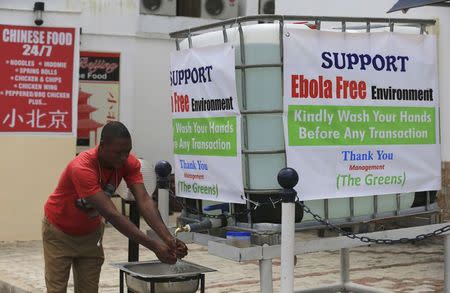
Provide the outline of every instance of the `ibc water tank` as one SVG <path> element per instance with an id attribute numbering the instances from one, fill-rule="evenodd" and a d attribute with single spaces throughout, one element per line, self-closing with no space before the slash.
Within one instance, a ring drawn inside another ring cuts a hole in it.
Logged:
<path id="1" fill-rule="evenodd" d="M 195 48 L 223 44 L 225 40 L 235 46 L 236 76 L 237 95 L 242 116 L 242 136 L 244 187 L 251 200 L 259 202 L 266 202 L 280 187 L 277 182 L 277 172 L 286 166 L 285 150 L 282 118 L 283 104 L 282 81 L 282 58 L 280 42 L 280 27 L 278 23 L 244 25 L 240 28 L 236 27 L 226 29 L 226 34 L 221 27 L 217 27 L 217 31 L 206 32 L 184 40 L 180 44 L 180 49 Z M 312 211 L 331 219 L 346 219 L 361 216 L 372 218 L 384 212 L 393 212 L 410 208 L 414 200 L 414 193 L 409 194 L 372 196 L 338 199 L 305 201 Z M 267 206 L 253 210 L 251 216 L 251 222 L 256 223 L 279 223 L 281 218 L 280 213 L 280 204 L 275 207 Z M 289 30 L 310 28 L 303 24 L 286 24 L 285 28 Z M 313 221 L 311 215 L 305 215 L 304 221 Z M 236 212 L 246 208 L 241 205 L 236 205 Z M 239 221 L 247 222 L 246 216 L 242 216 Z M 295 218 L 298 223 L 301 219 L 301 214 Z M 300 51 L 298 58 L 303 58 Z M 302 178 L 298 180 L 300 187 Z M 301 200 L 301 187 L 299 196 Z M 300 213 L 302 209 L 296 209 Z"/>

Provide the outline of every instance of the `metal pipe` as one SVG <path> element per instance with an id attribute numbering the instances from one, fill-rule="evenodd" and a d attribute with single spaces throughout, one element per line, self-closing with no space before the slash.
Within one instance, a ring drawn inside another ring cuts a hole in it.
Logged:
<path id="1" fill-rule="evenodd" d="M 245 42 L 243 30 L 242 26 L 240 22 L 238 22 L 239 43 L 241 64 L 243 66 L 241 69 L 241 86 L 242 110 L 247 110 L 247 92 L 246 73 Z M 248 150 L 248 127 L 247 118 L 244 114 L 241 119 L 242 119 L 243 143 L 243 148 Z M 248 187 L 251 188 L 250 176 L 249 157 L 244 153 L 245 157 L 244 164 L 245 179 L 246 177 Z M 252 217 L 251 212 L 247 214 L 247 222 L 251 227 L 252 223 Z M 247 209 L 251 209 L 250 201 L 246 201 Z M 250 195 L 248 195 L 248 199 L 250 199 Z"/>
<path id="2" fill-rule="evenodd" d="M 241 113 L 242 114 L 246 115 L 251 114 L 282 114 L 283 112 L 283 110 L 242 110 Z"/>
<path id="3" fill-rule="evenodd" d="M 283 187 L 283 191 L 280 193 L 283 199 L 282 206 L 281 239 L 281 289 L 280 287 L 281 293 L 292 293 L 294 288 L 294 276 L 295 256 L 294 252 L 295 246 L 295 201 L 297 194 L 294 188 L 298 182 L 298 174 L 294 169 L 286 167 L 280 170 L 277 176 L 278 183 Z"/>
<path id="4" fill-rule="evenodd" d="M 191 33 L 206 30 L 220 26 L 228 25 L 237 23 L 240 24 L 243 22 L 260 21 L 266 20 L 271 21 L 295 21 L 338 22 L 356 22 L 363 23 L 367 22 L 376 23 L 383 23 L 412 24 L 431 25 L 435 25 L 436 20 L 432 19 L 420 19 L 398 18 L 378 18 L 356 17 L 339 17 L 317 16 L 304 16 L 282 15 L 254 15 L 252 16 L 248 16 L 240 17 L 205 25 L 173 32 L 169 34 L 171 38 L 180 37 L 185 37 Z"/>
<path id="5" fill-rule="evenodd" d="M 400 195 L 398 192 L 396 195 L 396 208 L 395 215 L 398 216 L 400 212 L 401 207 L 400 202 Z"/>
<path id="6" fill-rule="evenodd" d="M 445 262 L 444 271 L 444 292 L 446 293 L 450 293 L 450 234 L 448 234 L 443 237 L 445 237 L 444 244 L 444 264 Z"/>
<path id="7" fill-rule="evenodd" d="M 374 207 L 373 218 L 376 218 L 378 214 L 378 195 L 374 195 L 373 200 Z"/>
<path id="8" fill-rule="evenodd" d="M 169 162 L 162 160 L 157 162 L 155 166 L 155 172 L 157 176 L 158 198 L 158 208 L 162 219 L 166 226 L 168 225 L 169 221 L 169 190 L 170 182 L 169 177 L 171 173 L 172 168 Z"/>
<path id="9" fill-rule="evenodd" d="M 281 189 L 251 189 L 248 188 L 244 189 L 244 192 L 249 194 L 262 195 L 275 194 L 279 194 L 281 191 Z"/>
<path id="10" fill-rule="evenodd" d="M 259 260 L 260 281 L 260 289 L 261 293 L 272 293 L 273 291 L 272 266 L 272 259 L 261 259 L 263 260 Z"/>
<path id="11" fill-rule="evenodd" d="M 135 224 L 138 229 L 139 229 L 140 225 L 140 215 L 138 207 L 136 201 L 131 201 L 129 205 L 129 217 L 131 222 Z M 139 261 L 139 244 L 136 242 L 130 239 L 128 239 L 128 261 L 131 262 L 135 261 Z"/>
<path id="12" fill-rule="evenodd" d="M 252 151 L 244 149 L 242 152 L 244 154 L 270 154 L 285 153 L 285 150 L 269 150 L 265 151 L 257 150 L 252 150 Z"/>
<path id="13" fill-rule="evenodd" d="M 198 232 L 207 230 L 211 228 L 216 228 L 223 227 L 227 225 L 227 221 L 225 216 L 224 216 L 220 218 L 208 219 L 204 219 L 201 221 L 187 224 L 184 226 L 176 228 L 174 233 L 176 237 L 178 233 L 183 232 Z"/>
<path id="14" fill-rule="evenodd" d="M 282 64 L 280 63 L 269 63 L 265 64 L 255 64 L 241 65 L 237 65 L 236 64 L 235 69 L 241 69 L 258 68 L 276 67 L 282 67 Z"/>
<path id="15" fill-rule="evenodd" d="M 162 219 L 165 225 L 168 226 L 169 222 L 169 190 L 167 189 L 158 189 L 158 209 L 160 213 Z"/>
<path id="16" fill-rule="evenodd" d="M 294 257 L 295 235 L 295 203 L 287 202 L 282 202 L 282 224 L 281 243 L 282 247 L 281 252 L 281 293 L 292 293 L 294 286 Z"/>
<path id="17" fill-rule="evenodd" d="M 228 38 L 227 31 L 225 26 L 222 26 L 222 30 L 223 34 L 224 43 L 227 43 L 228 42 Z"/>
<path id="18" fill-rule="evenodd" d="M 341 282 L 343 285 L 350 281 L 349 274 L 349 251 L 347 248 L 343 248 L 341 249 L 340 250 L 340 266 Z M 343 291 L 346 292 L 348 291 Z"/>
<path id="19" fill-rule="evenodd" d="M 190 32 L 188 34 L 188 44 L 189 48 L 192 48 L 193 47 L 192 42 L 192 36 Z"/>

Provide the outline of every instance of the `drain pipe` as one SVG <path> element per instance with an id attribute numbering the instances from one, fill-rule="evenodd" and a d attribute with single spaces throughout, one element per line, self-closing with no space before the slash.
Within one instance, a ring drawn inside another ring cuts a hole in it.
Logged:
<path id="1" fill-rule="evenodd" d="M 155 171 L 157 175 L 158 199 L 158 209 L 160 213 L 162 219 L 166 226 L 169 224 L 169 177 L 171 173 L 172 168 L 169 162 L 162 160 L 155 165 Z"/>
<path id="2" fill-rule="evenodd" d="M 294 265 L 295 229 L 295 201 L 297 193 L 293 188 L 298 182 L 298 174 L 293 168 L 284 168 L 278 172 L 278 183 L 283 187 L 283 191 L 281 192 L 282 198 L 282 205 L 281 250 L 281 286 L 280 293 L 292 293 L 294 289 Z"/>

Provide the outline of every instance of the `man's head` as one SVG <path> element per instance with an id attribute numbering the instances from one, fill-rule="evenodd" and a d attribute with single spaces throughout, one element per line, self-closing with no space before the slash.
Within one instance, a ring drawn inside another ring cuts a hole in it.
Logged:
<path id="1" fill-rule="evenodd" d="M 131 137 L 129 132 L 125 125 L 117 121 L 113 121 L 106 124 L 103 128 L 101 133 L 101 137 L 98 151 L 98 155 L 99 161 L 102 166 L 106 168 L 120 168 L 123 166 L 127 159 L 132 147 Z"/>

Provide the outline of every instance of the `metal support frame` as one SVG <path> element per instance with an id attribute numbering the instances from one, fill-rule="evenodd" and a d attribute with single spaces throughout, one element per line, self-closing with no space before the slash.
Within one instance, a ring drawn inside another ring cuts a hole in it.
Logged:
<path id="1" fill-rule="evenodd" d="M 221 28 L 223 35 L 224 43 L 228 42 L 226 26 L 237 24 L 238 28 L 241 63 L 235 69 L 241 71 L 242 129 L 244 136 L 243 140 L 244 174 L 247 199 L 260 192 L 253 193 L 249 172 L 248 154 L 264 154 L 283 153 L 285 150 L 261 150 L 249 149 L 246 132 L 248 132 L 247 115 L 252 114 L 266 114 L 267 111 L 255 111 L 247 108 L 246 68 L 280 67 L 281 75 L 283 75 L 284 66 L 283 59 L 283 43 L 284 23 L 291 21 L 314 21 L 317 29 L 320 30 L 322 22 L 341 22 L 343 32 L 347 31 L 348 23 L 366 23 L 366 31 L 370 33 L 371 23 L 382 23 L 389 26 L 390 32 L 394 31 L 394 24 L 420 25 L 420 33 L 423 33 L 425 26 L 434 25 L 436 20 L 417 19 L 348 17 L 257 15 L 237 18 L 171 33 L 171 37 L 176 39 L 177 50 L 180 49 L 179 38 L 183 39 L 187 38 L 189 48 L 192 48 L 192 35 L 201 32 L 216 28 Z M 272 277 L 266 260 L 281 256 L 281 293 L 289 293 L 293 292 L 294 255 L 310 252 L 326 250 L 341 249 L 341 275 L 340 284 L 299 291 L 295 292 L 334 292 L 338 291 L 347 292 L 387 292 L 349 282 L 349 257 L 348 248 L 367 245 L 354 239 L 342 238 L 315 240 L 316 243 L 305 250 L 305 243 L 308 248 L 308 242 L 295 243 L 295 207 L 294 200 L 283 200 L 282 209 L 282 250 L 280 246 L 240 248 L 232 247 L 221 241 L 208 241 L 208 249 L 211 254 L 238 261 L 249 260 L 260 260 L 261 292 L 267 293 L 272 292 Z M 251 65 L 246 64 L 245 42 L 242 24 L 248 22 L 265 20 L 270 21 L 278 21 L 279 27 L 280 63 Z M 401 229 L 393 231 L 383 231 L 380 238 L 399 238 L 412 237 L 440 225 L 430 225 L 430 226 Z M 394 215 L 399 216 L 401 211 L 400 206 L 400 194 L 397 194 Z M 354 199 L 349 198 L 350 217 L 347 221 L 354 219 Z M 450 293 L 447 289 L 448 259 L 447 249 L 450 245 L 446 235 L 446 292 Z M 374 196 L 374 212 L 371 218 L 376 218 L 378 214 L 378 197 Z M 325 218 L 329 219 L 329 201 L 324 199 L 324 210 Z M 247 225 L 252 229 L 254 224 L 250 213 L 248 213 Z M 375 239 L 378 232 L 362 234 Z M 426 212 L 429 207 L 429 196 L 427 196 Z M 286 189 L 292 188 L 295 184 L 290 187 L 282 185 L 278 177 L 280 184 Z M 250 201 L 247 201 L 247 209 L 251 208 Z M 280 109 L 271 110 L 279 113 Z M 270 193 L 265 189 L 265 194 Z"/>
<path id="2" fill-rule="evenodd" d="M 129 204 L 129 218 L 131 222 L 135 224 L 138 229 L 140 226 L 140 216 L 138 208 L 137 203 L 136 201 L 130 201 Z M 138 261 L 139 259 L 139 244 L 130 239 L 129 238 L 128 251 L 128 260 L 129 262 Z"/>
<path id="3" fill-rule="evenodd" d="M 272 266 L 272 259 L 261 259 L 263 260 L 259 260 L 259 264 L 260 288 L 261 293 L 272 293 L 273 291 Z"/>
<path id="4" fill-rule="evenodd" d="M 420 34 L 424 34 L 426 27 L 435 25 L 436 20 L 430 19 L 384 18 L 356 17 L 322 16 L 282 15 L 256 15 L 235 18 L 205 25 L 191 28 L 170 33 L 170 37 L 174 38 L 177 50 L 181 49 L 180 43 L 185 42 L 189 48 L 194 48 L 193 39 L 196 35 L 216 29 L 222 33 L 224 43 L 231 42 L 227 28 L 235 27 L 239 38 L 235 40 L 240 52 L 240 59 L 234 68 L 241 73 L 241 98 L 242 132 L 243 136 L 242 147 L 245 195 L 250 200 L 252 196 L 278 194 L 281 190 L 266 189 L 262 190 L 255 189 L 250 179 L 249 156 L 273 154 L 285 154 L 285 149 L 267 149 L 261 150 L 249 148 L 247 119 L 248 115 L 262 115 L 271 113 L 279 115 L 283 114 L 283 109 L 274 109 L 258 110 L 248 109 L 247 100 L 248 100 L 247 83 L 248 69 L 255 68 L 280 68 L 280 73 L 283 77 L 284 64 L 283 43 L 284 25 L 296 21 L 314 22 L 316 30 L 321 30 L 324 23 L 337 22 L 341 24 L 340 30 L 344 32 L 353 27 L 352 24 L 363 25 L 360 30 L 368 33 L 373 29 L 382 26 L 387 26 L 392 33 L 398 24 L 414 26 L 420 28 Z M 254 23 L 256 21 L 278 22 L 279 28 L 279 62 L 264 64 L 247 64 L 246 41 L 244 31 L 245 25 Z M 323 208 L 324 218 L 337 225 L 345 224 L 346 225 L 364 222 L 374 219 L 382 219 L 430 211 L 431 202 L 427 196 L 426 206 L 400 210 L 401 195 L 396 195 L 396 206 L 392 212 L 385 212 L 379 211 L 379 196 L 373 195 L 373 212 L 365 216 L 355 216 L 355 205 L 353 197 L 348 199 L 350 215 L 343 219 L 335 219 L 330 216 L 329 200 L 325 199 Z M 247 218 L 238 224 L 250 229 L 257 229 L 258 223 L 253 223 L 251 212 L 247 214 Z M 313 220 L 296 224 L 296 230 L 320 228 Z M 247 209 L 251 211 L 251 202 L 247 201 Z M 433 211 L 438 211 L 437 205 L 432 205 Z M 283 97 L 283 88 L 280 97 Z"/>
<path id="5" fill-rule="evenodd" d="M 293 292 L 294 284 L 294 257 L 295 235 L 295 202 L 282 202 L 282 224 L 281 243 L 282 247 L 281 252 L 281 293 L 288 293 Z"/>
<path id="6" fill-rule="evenodd" d="M 157 162 L 155 166 L 155 172 L 157 176 L 158 198 L 158 208 L 161 217 L 165 225 L 167 226 L 169 222 L 169 191 L 170 181 L 169 177 L 171 173 L 172 168 L 169 162 L 162 160 Z"/>
<path id="7" fill-rule="evenodd" d="M 208 252 L 213 255 L 238 262 L 259 260 L 260 278 L 260 291 L 263 293 L 273 293 L 273 279 L 271 265 L 273 258 L 279 258 L 281 255 L 281 245 L 265 246 L 252 246 L 248 248 L 240 248 L 229 245 L 225 239 L 204 234 L 188 232 L 190 233 L 180 233 L 179 238 L 187 243 L 195 243 L 208 246 Z M 316 252 L 334 250 L 340 250 L 341 254 L 340 260 L 340 280 L 336 284 L 314 288 L 295 291 L 296 293 L 329 292 L 340 292 L 383 293 L 390 292 L 385 290 L 368 287 L 350 282 L 349 265 L 349 249 L 352 248 L 371 245 L 366 243 L 343 236 L 337 237 L 323 238 L 312 240 L 296 242 L 293 254 L 298 255 Z M 393 239 L 406 238 L 411 238 L 421 234 L 427 234 L 448 225 L 448 223 L 442 223 L 430 225 L 414 227 L 360 234 L 358 235 L 373 238 L 389 238 Z M 445 282 L 444 293 L 450 293 L 450 232 L 446 232 L 441 235 L 445 237 L 445 255 L 444 276 Z"/>
<path id="8" fill-rule="evenodd" d="M 380 23 L 384 24 L 388 23 L 399 24 L 415 24 L 434 25 L 437 21 L 433 19 L 423 19 L 401 18 L 383 18 L 361 17 L 316 16 L 286 15 L 255 15 L 251 16 L 245 16 L 226 20 L 214 23 L 196 27 L 173 32 L 169 34 L 171 38 L 187 38 L 188 36 L 198 32 L 205 31 L 216 28 L 222 28 L 223 26 L 227 26 L 249 22 L 258 21 L 312 21 L 316 23 L 318 29 L 320 29 L 320 24 L 324 22 L 343 22 L 347 23 L 351 22 L 358 23 Z"/>
<path id="9" fill-rule="evenodd" d="M 165 225 L 168 226 L 169 222 L 169 190 L 167 189 L 158 189 L 158 209 L 160 213 L 162 219 Z"/>
<path id="10" fill-rule="evenodd" d="M 446 236 L 445 234 L 444 249 L 445 254 L 444 257 L 444 262 L 445 260 L 444 269 L 444 287 L 445 293 L 449 293 L 450 291 L 450 236 L 448 233 Z"/>

